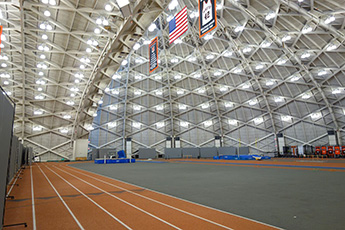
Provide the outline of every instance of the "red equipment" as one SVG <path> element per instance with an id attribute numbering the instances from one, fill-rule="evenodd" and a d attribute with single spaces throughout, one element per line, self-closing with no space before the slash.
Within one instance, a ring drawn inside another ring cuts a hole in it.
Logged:
<path id="1" fill-rule="evenodd" d="M 316 146 L 315 149 L 315 155 L 321 155 L 321 147 L 320 146 Z M 345 147 L 345 146 L 344 145 L 344 147 Z M 344 150 L 345 152 L 345 149 Z"/>
<path id="2" fill-rule="evenodd" d="M 321 154 L 323 155 L 327 155 L 327 147 L 326 146 L 322 146 L 321 149 Z"/>
<path id="3" fill-rule="evenodd" d="M 341 155 L 340 146 L 334 146 L 334 152 L 336 157 L 339 157 Z"/>
<path id="4" fill-rule="evenodd" d="M 334 157 L 334 153 L 333 146 L 328 146 L 327 151 L 328 156 L 330 157 Z"/>

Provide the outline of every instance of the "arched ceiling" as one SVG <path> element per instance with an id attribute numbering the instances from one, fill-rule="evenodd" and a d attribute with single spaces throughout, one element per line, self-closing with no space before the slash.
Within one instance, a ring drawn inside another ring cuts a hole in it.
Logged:
<path id="1" fill-rule="evenodd" d="M 96 128 L 93 133 L 112 132 L 103 125 L 111 120 L 103 117 L 103 111 L 117 104 L 122 108 L 111 114 L 122 119 L 123 128 L 114 133 L 111 139 L 129 136 L 146 135 L 156 127 L 156 123 L 164 121 L 166 125 L 156 139 L 151 143 L 142 136 L 137 138 L 139 145 L 148 147 L 163 143 L 166 135 L 179 135 L 190 146 L 203 146 L 211 142 L 214 135 L 222 135 L 229 144 L 240 143 L 258 150 L 262 147 L 269 146 L 266 150 L 274 149 L 274 134 L 284 132 L 291 144 L 325 144 L 328 130 L 336 130 L 341 141 L 344 137 L 344 72 L 345 56 L 344 49 L 345 3 L 339 0 L 319 1 L 291 1 L 279 0 L 255 1 L 229 0 L 217 1 L 218 26 L 211 36 L 202 39 L 198 38 L 197 1 L 178 1 L 179 5 L 173 9 L 166 8 L 168 1 L 131 1 L 132 18 L 124 18 L 115 3 L 111 12 L 104 11 L 105 1 L 82 1 L 60 0 L 56 6 L 49 6 L 39 1 L 10 1 L 0 3 L 3 17 L 0 21 L 4 28 L 5 41 L 1 53 L 8 55 L 7 67 L 2 67 L 1 73 L 8 73 L 10 77 L 1 77 L 1 84 L 17 103 L 16 112 L 15 133 L 48 159 L 54 156 L 70 156 L 72 139 L 88 136 L 89 128 Z M 167 18 L 180 10 L 185 4 L 188 10 L 189 30 L 180 43 L 168 44 Z M 143 42 L 159 35 L 160 57 L 160 68 L 152 75 L 148 75 L 147 46 Z M 110 29 L 100 25 L 101 34 L 94 34 L 96 19 L 101 16 L 109 19 Z M 54 30 L 48 31 L 41 30 L 39 26 L 42 21 L 49 21 Z M 158 15 L 157 25 L 163 30 L 145 31 Z M 129 63 L 121 67 L 118 73 L 122 78 L 113 76 L 128 53 Z M 138 129 L 127 128 L 134 122 L 145 124 L 144 128 Z M 47 64 L 43 77 L 38 76 L 40 64 Z M 92 37 L 100 43 L 95 46 L 86 42 Z M 50 50 L 42 52 L 37 49 L 44 43 Z M 137 50 L 131 51 L 131 47 L 137 42 L 142 46 Z M 82 57 L 90 59 L 81 70 Z M 162 113 L 154 108 L 160 105 L 167 107 Z M 190 122 L 188 129 L 181 127 L 181 122 Z M 134 106 L 142 106 L 145 110 L 133 111 Z M 75 73 L 84 73 L 83 79 L 76 78 Z M 51 12 L 51 17 L 43 16 L 46 9 Z M 40 38 L 44 32 L 48 35 L 47 41 Z M 40 126 L 42 131 L 33 131 L 35 126 Z M 194 139 L 199 135 L 204 135 L 205 139 Z M 40 59 L 41 54 L 47 55 L 45 60 Z M 97 115 L 92 127 L 93 114 Z M 208 121 L 212 121 L 212 125 L 204 125 Z M 86 52 L 86 48 L 91 48 L 91 53 Z M 43 114 L 35 113 L 39 109 Z M 110 140 L 98 146 L 114 141 Z"/>

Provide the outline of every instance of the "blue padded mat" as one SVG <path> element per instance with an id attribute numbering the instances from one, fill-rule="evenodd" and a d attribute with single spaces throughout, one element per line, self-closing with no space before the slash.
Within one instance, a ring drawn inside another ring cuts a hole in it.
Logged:
<path id="1" fill-rule="evenodd" d="M 135 159 L 122 158 L 120 159 L 106 159 L 106 164 L 110 164 L 123 163 L 135 163 Z M 94 163 L 97 164 L 104 164 L 104 159 L 95 159 Z"/>
<path id="2" fill-rule="evenodd" d="M 249 160 L 257 160 L 272 159 L 268 156 L 251 155 L 238 155 L 240 156 L 234 155 L 224 155 L 220 156 L 214 156 L 213 159 L 218 160 Z"/>

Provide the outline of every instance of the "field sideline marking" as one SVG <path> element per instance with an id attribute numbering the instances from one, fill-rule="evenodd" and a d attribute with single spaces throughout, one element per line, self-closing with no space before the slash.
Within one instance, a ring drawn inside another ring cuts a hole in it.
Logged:
<path id="1" fill-rule="evenodd" d="M 36 230 L 36 221 L 35 208 L 34 195 L 33 180 L 32 170 L 32 166 L 30 166 L 31 183 L 31 187 L 32 203 L 32 208 L 33 224 L 33 230 Z"/>

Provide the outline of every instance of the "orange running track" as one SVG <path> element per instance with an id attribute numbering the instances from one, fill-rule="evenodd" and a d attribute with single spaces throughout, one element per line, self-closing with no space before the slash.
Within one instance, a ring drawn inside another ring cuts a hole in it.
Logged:
<path id="1" fill-rule="evenodd" d="M 27 166 L 23 172 L 22 179 L 17 180 L 18 186 L 14 186 L 9 195 L 13 195 L 15 199 L 6 201 L 5 218 L 5 225 L 26 222 L 29 228 L 19 227 L 12 227 L 11 229 L 100 229 L 221 229 L 279 229 L 279 228 L 242 217 L 197 204 L 137 186 L 110 178 L 82 170 L 68 167 L 66 163 L 37 163 L 32 166 Z"/>

